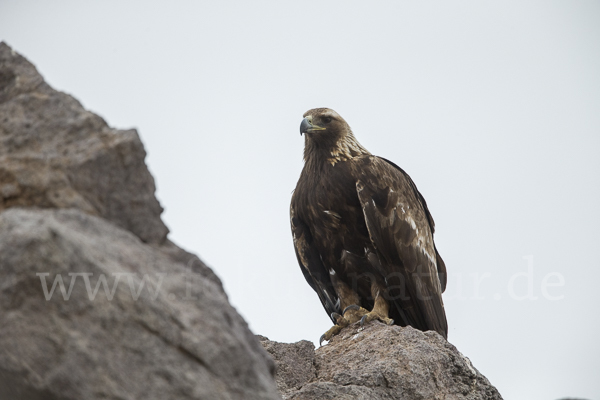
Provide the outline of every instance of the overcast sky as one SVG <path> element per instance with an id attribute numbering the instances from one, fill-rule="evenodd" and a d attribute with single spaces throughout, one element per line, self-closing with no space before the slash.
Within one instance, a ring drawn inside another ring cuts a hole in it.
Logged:
<path id="1" fill-rule="evenodd" d="M 600 399 L 600 293 L 600 231 L 600 1 L 407 2 L 309 1 L 298 2 L 70 1 L 0 0 L 0 38 L 33 62 L 52 87 L 70 93 L 116 128 L 137 128 L 148 153 L 147 163 L 155 178 L 171 240 L 200 256 L 221 278 L 231 301 L 255 332 L 278 341 L 317 340 L 331 322 L 296 264 L 289 225 L 289 201 L 302 167 L 303 138 L 298 134 L 303 112 L 314 107 L 332 107 L 348 121 L 359 141 L 373 153 L 394 161 L 411 175 L 428 203 L 436 222 L 436 243 L 450 274 L 445 298 L 450 340 L 508 399 L 548 400 L 567 396 Z"/>

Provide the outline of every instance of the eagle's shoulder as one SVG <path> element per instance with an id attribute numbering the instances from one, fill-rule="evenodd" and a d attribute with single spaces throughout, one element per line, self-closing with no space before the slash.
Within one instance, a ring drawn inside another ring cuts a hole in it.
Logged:
<path id="1" fill-rule="evenodd" d="M 435 223 L 427 205 L 427 203 L 424 197 L 420 192 L 412 179 L 406 171 L 393 162 L 385 158 L 376 156 L 371 156 L 377 160 L 373 160 L 374 165 L 378 168 L 380 173 L 384 173 L 385 170 L 389 174 L 395 175 L 396 179 L 400 179 L 406 187 L 408 187 L 416 199 L 423 209 L 428 223 L 432 233 L 435 233 Z"/>
<path id="2" fill-rule="evenodd" d="M 403 179 L 409 175 L 404 170 L 394 163 L 382 157 L 370 154 L 364 154 L 352 158 L 345 164 L 351 165 L 353 170 L 367 174 L 370 172 L 375 171 L 378 173 L 382 173 L 386 176 L 394 177 Z"/>

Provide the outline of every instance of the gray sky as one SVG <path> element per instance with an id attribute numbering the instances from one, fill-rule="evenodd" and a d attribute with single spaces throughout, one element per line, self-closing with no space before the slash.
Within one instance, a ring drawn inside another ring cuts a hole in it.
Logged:
<path id="1" fill-rule="evenodd" d="M 600 229 L 600 2 L 569 1 L 467 2 L 388 2 L 328 1 L 280 2 L 48 1 L 0 0 L 0 38 L 32 61 L 51 85 L 74 96 L 116 128 L 137 128 L 145 145 L 172 240 L 203 258 L 222 279 L 231 301 L 255 332 L 279 341 L 316 340 L 331 324 L 312 289 L 305 283 L 294 256 L 288 217 L 289 201 L 302 167 L 303 140 L 298 129 L 303 112 L 314 107 L 332 107 L 348 121 L 359 141 L 373 153 L 395 161 L 411 175 L 428 202 L 437 226 L 435 241 L 450 273 L 445 300 L 449 325 L 449 338 L 508 399 L 555 399 L 567 396 L 600 399 L 600 315 L 598 295 Z"/>

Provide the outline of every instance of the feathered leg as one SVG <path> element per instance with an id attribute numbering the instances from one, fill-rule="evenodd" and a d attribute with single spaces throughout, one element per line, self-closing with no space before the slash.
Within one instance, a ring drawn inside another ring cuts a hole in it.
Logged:
<path id="1" fill-rule="evenodd" d="M 332 275 L 332 281 L 335 290 L 340 300 L 340 305 L 343 309 L 342 315 L 335 312 L 331 314 L 332 319 L 336 321 L 336 324 L 320 337 L 320 344 L 324 341 L 329 341 L 332 337 L 336 335 L 345 327 L 360 320 L 369 311 L 357 305 L 360 304 L 360 298 L 357 293 L 350 288 L 346 283 L 338 279 L 336 275 Z"/>
<path id="2" fill-rule="evenodd" d="M 374 305 L 373 309 L 369 312 L 365 313 L 362 317 L 360 321 L 361 326 L 373 320 L 377 319 L 384 323 L 391 326 L 394 322 L 394 320 L 389 318 L 389 302 L 384 298 L 385 288 L 374 281 L 371 286 L 371 292 L 374 299 Z"/>

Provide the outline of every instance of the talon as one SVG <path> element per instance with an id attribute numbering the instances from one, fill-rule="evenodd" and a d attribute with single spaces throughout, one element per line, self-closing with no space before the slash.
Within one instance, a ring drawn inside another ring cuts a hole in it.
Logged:
<path id="1" fill-rule="evenodd" d="M 367 319 L 367 315 L 365 315 L 361 318 L 360 322 L 360 326 L 364 326 L 365 323 Z"/>
<path id="2" fill-rule="evenodd" d="M 360 307 L 357 305 L 353 304 L 348 306 L 344 309 L 342 314 L 344 314 L 349 310 L 356 310 L 356 311 L 360 310 Z"/>
<path id="3" fill-rule="evenodd" d="M 330 315 L 333 320 L 336 321 L 339 319 L 337 318 L 343 317 L 341 315 L 336 312 L 332 312 Z"/>
<path id="4" fill-rule="evenodd" d="M 392 319 L 390 319 L 388 323 L 388 325 L 393 325 L 394 324 L 394 320 Z"/>
<path id="5" fill-rule="evenodd" d="M 326 332 L 320 337 L 319 344 L 321 346 L 323 341 L 329 341 L 343 329 L 343 328 L 344 327 L 337 324 L 335 325 L 334 325 Z M 343 316 L 342 319 L 343 321 Z"/>

